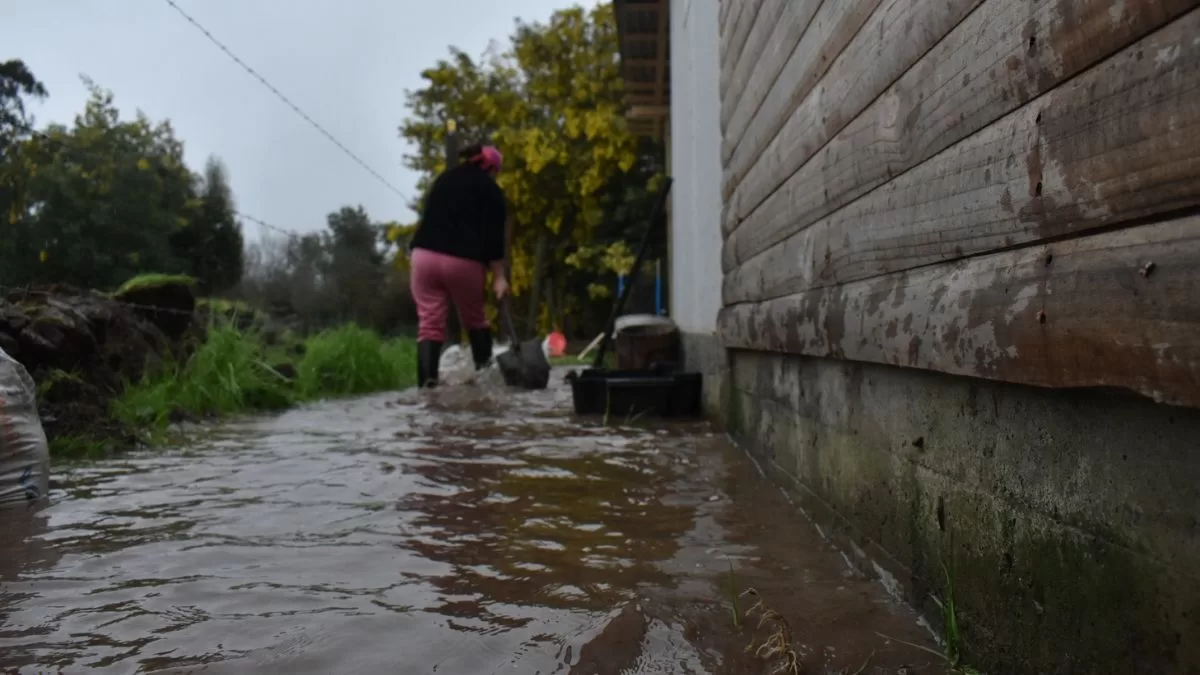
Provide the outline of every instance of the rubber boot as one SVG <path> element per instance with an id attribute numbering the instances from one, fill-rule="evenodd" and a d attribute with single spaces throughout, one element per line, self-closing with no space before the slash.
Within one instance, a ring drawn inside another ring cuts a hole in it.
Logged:
<path id="1" fill-rule="evenodd" d="M 475 367 L 477 371 L 486 367 L 491 361 L 493 350 L 493 337 L 490 328 L 484 328 L 468 331 L 468 335 Z"/>
<path id="2" fill-rule="evenodd" d="M 417 341 L 417 356 L 418 386 L 422 388 L 431 388 L 436 386 L 438 382 L 438 371 L 442 342 L 434 341 Z"/>

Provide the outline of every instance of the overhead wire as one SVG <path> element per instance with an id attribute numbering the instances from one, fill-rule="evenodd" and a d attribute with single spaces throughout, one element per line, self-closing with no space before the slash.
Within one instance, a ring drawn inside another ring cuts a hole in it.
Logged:
<path id="1" fill-rule="evenodd" d="M 184 10 L 173 0 L 163 0 L 198 30 L 211 42 L 300 116 L 354 161 L 390 190 L 406 201 L 409 197 L 347 147 L 259 73 L 238 56 L 193 17 Z"/>

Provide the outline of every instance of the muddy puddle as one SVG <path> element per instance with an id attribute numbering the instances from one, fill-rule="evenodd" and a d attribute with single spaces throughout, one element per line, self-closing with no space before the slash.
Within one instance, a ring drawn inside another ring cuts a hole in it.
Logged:
<path id="1" fill-rule="evenodd" d="M 899 641 L 937 647 L 909 610 L 890 601 L 879 583 L 859 577 L 738 451 L 702 423 L 618 425 L 571 418 L 568 393 L 557 372 L 550 392 L 514 393 L 476 386 L 447 387 L 428 397 L 409 392 L 327 403 L 220 426 L 186 449 L 123 458 L 59 471 L 52 504 L 35 515 L 0 511 L 0 672 L 380 673 L 527 674 L 771 673 L 785 661 L 747 652 L 769 638 L 776 625 L 744 617 L 735 627 L 731 597 L 753 587 L 786 622 L 803 673 L 944 673 L 937 657 Z M 738 602 L 742 614 L 755 602 L 748 596 Z"/>

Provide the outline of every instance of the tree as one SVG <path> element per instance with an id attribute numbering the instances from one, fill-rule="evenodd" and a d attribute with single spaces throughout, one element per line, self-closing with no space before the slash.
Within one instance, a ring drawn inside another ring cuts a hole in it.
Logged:
<path id="1" fill-rule="evenodd" d="M 25 98 L 44 99 L 49 95 L 43 84 L 38 80 L 21 60 L 9 60 L 0 63 L 0 149 L 7 150 L 19 138 L 26 136 L 32 128 L 32 121 L 26 110 Z"/>
<path id="2" fill-rule="evenodd" d="M 417 147 L 416 153 L 406 158 L 407 166 L 423 173 L 423 188 L 442 167 L 446 120 L 453 119 L 467 140 L 494 142 L 505 154 L 505 168 L 498 179 L 510 202 L 515 228 L 511 257 L 513 294 L 526 298 L 529 318 L 543 329 L 561 323 L 602 294 L 595 290 L 633 260 L 626 241 L 628 225 L 611 222 L 634 191 L 645 197 L 650 174 L 657 172 L 653 149 L 644 147 L 630 132 L 624 118 L 623 91 L 618 62 L 616 28 L 611 3 L 589 11 L 578 7 L 556 12 L 547 23 L 519 23 L 506 51 L 495 51 L 479 64 L 458 50 L 421 74 L 427 86 L 407 93 L 410 116 L 401 127 L 401 135 Z"/>
<path id="3" fill-rule="evenodd" d="M 227 290 L 239 283 L 244 267 L 244 240 L 226 170 L 220 160 L 210 156 L 200 181 L 198 203 L 190 203 L 192 208 L 186 223 L 171 234 L 170 243 L 176 256 L 184 262 L 186 271 L 198 281 L 199 290 L 205 294 Z"/>
<path id="4" fill-rule="evenodd" d="M 33 121 L 26 108 L 26 99 L 44 99 L 48 94 L 44 86 L 19 59 L 0 62 L 0 214 L 4 214 L 6 222 L 11 225 L 18 220 L 23 209 L 29 173 L 23 155 L 18 152 L 19 144 L 28 139 L 32 131 Z M 6 232 L 6 236 L 0 237 L 0 257 L 11 244 L 12 232 Z"/>
<path id="5" fill-rule="evenodd" d="M 5 156 L 5 189 L 10 225 L 0 243 L 0 283 L 65 282 L 88 287 L 111 288 L 142 272 L 188 273 L 197 277 L 204 291 L 220 290 L 237 282 L 243 265 L 241 229 L 235 215 L 233 200 L 224 171 L 216 160 L 210 160 L 203 177 L 192 173 L 183 161 L 183 146 L 168 121 L 153 123 L 140 112 L 133 121 L 122 120 L 113 102 L 113 95 L 85 78 L 91 96 L 72 126 L 52 125 L 43 132 L 16 139 Z M 23 119 L 24 109 L 6 101 L 7 119 Z M 0 86 L 1 91 L 39 91 L 24 78 L 19 87 Z"/>
<path id="6" fill-rule="evenodd" d="M 352 208 L 347 206 L 327 215 L 328 232 L 325 236 L 329 259 L 326 272 L 347 318 L 362 323 L 369 323 L 375 310 L 374 300 L 378 298 L 384 278 L 384 254 L 380 244 L 386 244 L 383 227 L 372 223 L 368 215 L 361 206 Z"/>

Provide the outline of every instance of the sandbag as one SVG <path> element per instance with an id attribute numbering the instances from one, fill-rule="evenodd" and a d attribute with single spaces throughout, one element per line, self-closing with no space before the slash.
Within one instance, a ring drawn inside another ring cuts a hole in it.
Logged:
<path id="1" fill-rule="evenodd" d="M 49 479 L 49 452 L 47 440 L 37 411 L 35 383 L 25 368 L 0 348 L 0 508 L 35 505 L 47 496 Z"/>

